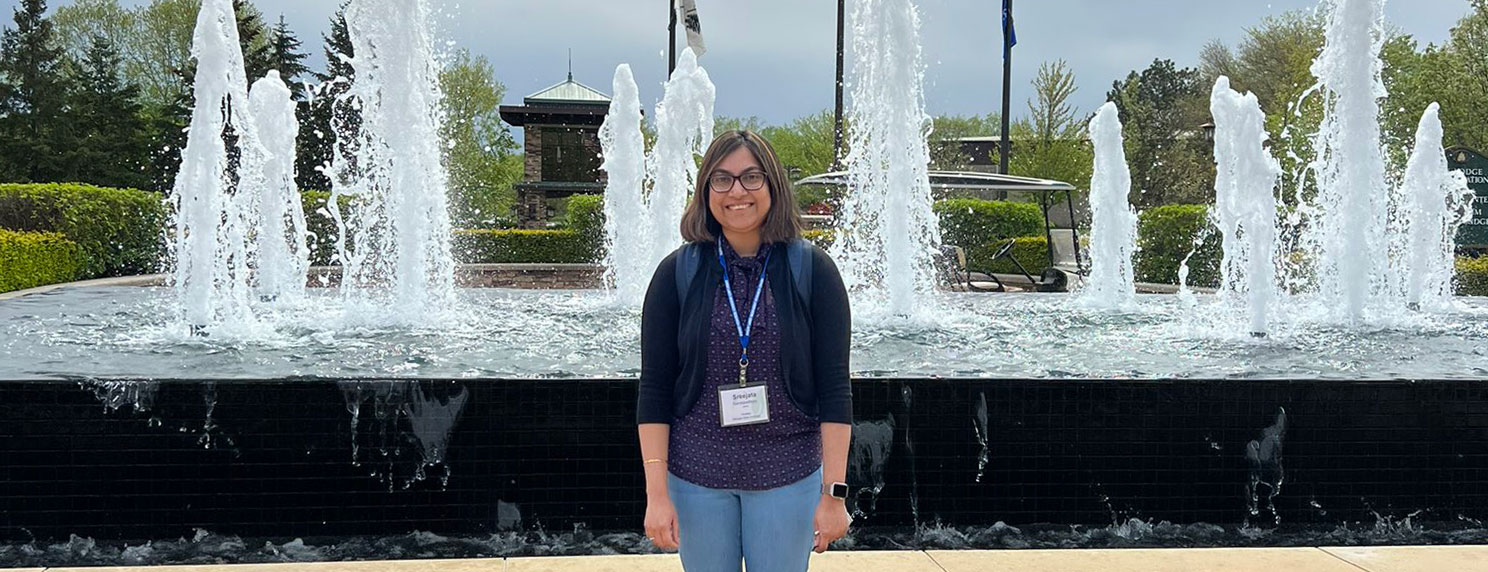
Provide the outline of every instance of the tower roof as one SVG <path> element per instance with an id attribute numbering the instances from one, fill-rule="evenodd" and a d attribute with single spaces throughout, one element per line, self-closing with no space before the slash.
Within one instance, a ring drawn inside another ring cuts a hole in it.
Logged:
<path id="1" fill-rule="evenodd" d="M 574 81 L 571 74 L 567 80 L 524 97 L 524 105 L 550 105 L 554 104 L 567 105 L 607 105 L 612 101 L 609 96 L 595 89 Z"/>

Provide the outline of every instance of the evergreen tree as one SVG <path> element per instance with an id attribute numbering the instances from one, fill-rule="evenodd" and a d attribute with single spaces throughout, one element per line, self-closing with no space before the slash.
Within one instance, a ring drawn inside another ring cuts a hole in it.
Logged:
<path id="1" fill-rule="evenodd" d="M 1132 202 L 1140 209 L 1159 205 L 1181 203 L 1207 203 L 1213 200 L 1213 166 L 1210 149 L 1202 134 L 1201 126 L 1209 119 L 1208 100 L 1209 88 L 1203 84 L 1198 69 L 1177 67 L 1171 60 L 1158 59 L 1140 73 L 1133 71 L 1123 80 L 1114 82 L 1106 100 L 1116 103 L 1124 129 L 1125 149 L 1132 175 Z"/>
<path id="2" fill-rule="evenodd" d="M 121 56 L 111 41 L 103 35 L 97 35 L 86 52 L 85 57 L 74 73 L 77 90 L 73 99 L 72 114 L 80 136 L 73 180 L 105 186 L 143 189 L 148 183 L 145 170 L 148 159 L 148 141 L 140 104 L 138 87 L 121 81 Z"/>
<path id="3" fill-rule="evenodd" d="M 233 4 L 247 78 L 249 85 L 261 78 L 271 69 L 276 69 L 267 27 L 263 21 L 261 13 L 247 0 L 234 0 Z"/>
<path id="4" fill-rule="evenodd" d="M 52 182 L 69 178 L 75 158 L 75 140 L 65 114 L 70 89 L 62 72 L 62 49 L 55 44 L 51 22 L 44 18 L 46 7 L 45 0 L 22 0 L 14 12 L 15 30 L 6 28 L 0 38 L 0 178 L 11 181 Z"/>
<path id="5" fill-rule="evenodd" d="M 269 69 L 278 70 L 283 81 L 289 86 L 295 101 L 300 102 L 305 101 L 306 91 L 299 78 L 309 73 L 309 69 L 302 61 L 309 55 L 300 51 L 301 42 L 288 27 L 282 14 L 278 23 L 271 32 L 269 43 Z"/>
<path id="6" fill-rule="evenodd" d="M 359 120 L 353 104 L 346 99 L 355 71 L 347 60 L 355 54 L 345 16 L 346 3 L 332 18 L 330 32 L 323 36 L 327 72 L 314 74 L 319 82 L 312 90 L 307 113 L 302 116 L 301 127 L 297 144 L 297 183 L 300 189 L 330 190 L 331 182 L 326 172 L 330 165 L 337 145 L 341 145 L 344 153 L 348 154 L 354 147 L 354 136 L 341 137 L 341 133 L 355 133 Z"/>

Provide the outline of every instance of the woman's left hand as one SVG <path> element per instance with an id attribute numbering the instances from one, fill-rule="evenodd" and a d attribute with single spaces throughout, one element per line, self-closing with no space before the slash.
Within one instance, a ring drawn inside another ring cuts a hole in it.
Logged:
<path id="1" fill-rule="evenodd" d="M 815 540 L 813 549 L 817 553 L 822 553 L 826 551 L 830 543 L 845 536 L 851 521 L 843 500 L 822 494 L 814 518 Z"/>

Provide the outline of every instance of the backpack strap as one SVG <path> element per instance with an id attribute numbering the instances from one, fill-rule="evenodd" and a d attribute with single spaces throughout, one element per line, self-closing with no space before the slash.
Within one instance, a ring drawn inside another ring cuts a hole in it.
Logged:
<path id="1" fill-rule="evenodd" d="M 683 306 L 690 291 L 690 287 L 701 267 L 702 245 L 698 243 L 688 243 L 681 247 L 675 261 L 675 277 L 678 306 Z"/>
<path id="2" fill-rule="evenodd" d="M 787 244 L 787 253 L 796 292 L 806 310 L 810 312 L 811 290 L 813 267 L 813 258 L 810 248 L 810 243 L 798 237 Z"/>

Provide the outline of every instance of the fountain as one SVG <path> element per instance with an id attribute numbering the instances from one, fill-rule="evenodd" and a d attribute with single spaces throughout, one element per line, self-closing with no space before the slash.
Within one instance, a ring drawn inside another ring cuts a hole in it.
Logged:
<path id="1" fill-rule="evenodd" d="M 934 314 L 935 275 L 930 256 L 941 244 L 937 219 L 931 208 L 927 135 L 931 124 L 924 110 L 923 78 L 917 10 L 911 0 L 859 0 L 851 5 L 852 73 L 848 152 L 845 162 L 850 189 L 837 216 L 837 236 L 831 251 L 859 313 L 926 319 Z"/>
<path id="2" fill-rule="evenodd" d="M 306 222 L 295 179 L 295 143 L 298 132 L 296 109 L 291 92 L 280 78 L 278 71 L 270 70 L 266 77 L 255 82 L 249 92 L 249 108 L 265 151 L 264 163 L 261 167 L 263 183 L 259 200 L 260 215 L 255 232 L 258 246 L 258 270 L 257 289 L 261 299 L 299 298 L 303 296 L 310 263 L 309 250 L 306 241 Z M 252 165 L 244 165 L 249 171 L 260 167 Z"/>
<path id="3" fill-rule="evenodd" d="M 1381 306 L 1387 263 L 1386 223 L 1389 204 L 1384 162 L 1380 147 L 1379 101 L 1386 95 L 1381 78 L 1382 63 L 1378 56 L 1384 39 L 1383 0 L 1328 0 L 1329 12 L 1324 50 L 1311 67 L 1325 104 L 1325 117 L 1315 138 L 1316 160 L 1311 167 L 1317 180 L 1316 199 L 1306 213 L 1312 224 L 1305 229 L 1303 248 L 1317 254 L 1314 274 L 1318 282 L 1318 304 L 1331 310 L 1333 318 L 1352 323 L 1366 321 L 1368 311 L 1386 314 L 1392 310 Z"/>
<path id="4" fill-rule="evenodd" d="M 1452 309 L 1452 286 L 1457 228 L 1470 216 L 1470 202 L 1473 196 L 1462 173 L 1449 170 L 1442 145 L 1443 129 L 1439 116 L 1439 104 L 1432 103 L 1421 118 L 1415 138 L 1415 146 L 1408 162 L 1401 191 L 1403 206 L 1398 216 L 1404 227 L 1404 252 L 1400 253 L 1401 271 L 1393 275 L 1405 277 L 1402 295 L 1409 308 L 1418 310 L 1447 311 Z"/>
<path id="5" fill-rule="evenodd" d="M 249 102 L 246 77 L 231 0 L 205 0 L 199 13 L 193 38 L 197 67 L 194 89 L 195 105 L 181 167 L 171 198 L 174 207 L 173 280 L 177 294 L 175 309 L 193 334 L 236 332 L 255 319 L 248 307 L 255 253 L 251 237 L 258 220 L 259 198 L 257 190 L 263 187 L 261 166 L 267 153 L 258 140 L 257 127 L 246 112 Z"/>
<path id="6" fill-rule="evenodd" d="M 640 306 L 656 262 L 652 257 L 655 250 L 648 241 L 654 232 L 648 219 L 644 184 L 646 171 L 644 141 L 641 125 L 642 115 L 638 90 L 628 63 L 616 67 L 613 82 L 613 98 L 600 134 L 603 162 L 601 166 L 607 173 L 607 185 L 604 202 L 606 241 L 604 264 L 607 284 L 615 289 L 616 297 L 622 304 L 633 307 Z"/>
<path id="7" fill-rule="evenodd" d="M 1090 125 L 1090 137 L 1095 150 L 1095 167 L 1090 189 L 1092 218 L 1091 276 L 1079 301 L 1089 307 L 1115 309 L 1129 306 L 1134 298 L 1134 274 L 1132 259 L 1135 248 L 1137 221 L 1129 202 L 1131 180 L 1122 140 L 1122 128 L 1115 103 L 1107 103 L 1097 113 Z"/>
<path id="8" fill-rule="evenodd" d="M 344 102 L 358 111 L 333 164 L 341 287 L 281 290 L 272 304 L 249 295 L 278 281 L 260 279 L 301 260 L 293 209 L 283 202 L 284 163 L 257 141 L 282 149 L 283 87 L 266 78 L 248 95 L 228 0 L 205 0 L 198 28 L 198 106 L 176 196 L 175 289 L 89 286 L 0 301 L 0 431 L 25 447 L 0 447 L 0 508 L 12 536 L 190 537 L 190 526 L 214 525 L 251 538 L 423 532 L 484 535 L 502 555 L 567 533 L 589 546 L 619 537 L 595 532 L 633 528 L 644 503 L 634 451 L 634 379 L 639 370 L 637 294 L 654 264 L 678 243 L 677 220 L 697 177 L 695 157 L 712 133 L 713 86 L 691 52 L 684 52 L 656 114 L 660 136 L 641 180 L 638 94 L 627 68 L 617 68 L 613 112 L 604 129 L 613 255 L 639 266 L 613 269 L 617 292 L 453 289 L 427 6 L 422 0 L 354 0 L 348 10 L 358 74 Z M 1096 146 L 1094 276 L 1084 293 L 980 295 L 933 291 L 926 254 L 938 243 L 926 177 L 926 129 L 914 5 L 907 0 L 858 0 L 854 6 L 853 152 L 847 159 L 854 191 L 833 253 L 853 287 L 856 324 L 851 345 L 857 420 L 850 470 L 860 524 L 917 531 L 883 541 L 857 537 L 859 547 L 1028 543 L 1003 524 L 969 535 L 927 523 L 1053 523 L 1059 534 L 1131 538 L 1194 523 L 1192 544 L 1288 543 L 1290 531 L 1251 528 L 1276 522 L 1317 527 L 1329 536 L 1376 511 L 1428 509 L 1422 520 L 1478 524 L 1488 511 L 1469 494 L 1488 450 L 1484 415 L 1488 300 L 1446 297 L 1449 242 L 1460 213 L 1461 181 L 1442 168 L 1437 108 L 1427 110 L 1397 207 L 1409 225 L 1388 226 L 1376 115 L 1378 3 L 1338 0 L 1318 72 L 1332 103 L 1319 141 L 1318 200 L 1304 207 L 1323 283 L 1318 293 L 1275 290 L 1274 163 L 1266 154 L 1255 100 L 1215 84 L 1218 221 L 1226 240 L 1226 294 L 1194 303 L 1133 293 L 1130 183 L 1115 106 L 1103 107 L 1090 128 Z M 1390 242 L 1389 228 L 1404 228 L 1410 253 L 1389 265 L 1341 246 Z M 1373 324 L 1389 308 L 1391 276 L 1422 310 Z M 1206 319 L 1244 297 L 1245 325 Z M 180 336 L 181 319 L 211 336 Z M 1307 310 L 1334 307 L 1332 319 L 1315 319 Z M 250 324 L 263 336 L 226 336 Z M 612 550 L 647 550 L 640 539 Z"/>
<path id="9" fill-rule="evenodd" d="M 1211 110 L 1215 127 L 1214 154 L 1217 166 L 1215 217 L 1222 236 L 1221 292 L 1229 298 L 1243 298 L 1249 314 L 1249 332 L 1256 337 L 1264 337 L 1268 330 L 1269 311 L 1276 296 L 1275 257 L 1277 253 L 1277 202 L 1274 193 L 1281 171 L 1278 161 L 1266 149 L 1265 117 L 1255 96 L 1248 93 L 1243 95 L 1231 89 L 1228 78 L 1220 77 L 1214 86 L 1211 97 Z"/>
<path id="10" fill-rule="evenodd" d="M 448 210 L 448 174 L 443 165 L 438 69 L 429 32 L 429 11 L 426 0 L 359 0 L 349 4 L 345 13 L 356 57 L 350 59 L 357 78 L 343 98 L 356 102 L 355 125 L 339 125 L 341 137 L 355 137 L 355 144 L 337 147 L 333 165 L 333 193 L 327 205 L 338 225 L 336 247 L 343 270 L 341 292 L 348 309 L 344 317 L 351 322 L 370 320 L 402 324 L 424 324 L 442 315 L 454 298 L 454 265 L 451 253 L 451 225 Z M 350 213 L 342 213 L 342 197 L 350 198 Z"/>
<path id="11" fill-rule="evenodd" d="M 715 88 L 706 70 L 699 66 L 695 54 L 688 48 L 681 52 L 675 69 L 665 85 L 663 98 L 656 108 L 657 140 L 646 165 L 650 188 L 647 197 L 647 225 L 651 233 L 651 255 L 642 261 L 650 269 L 681 245 L 680 226 L 683 212 L 692 195 L 698 174 L 698 166 L 695 157 L 705 152 L 713 137 Z"/>

